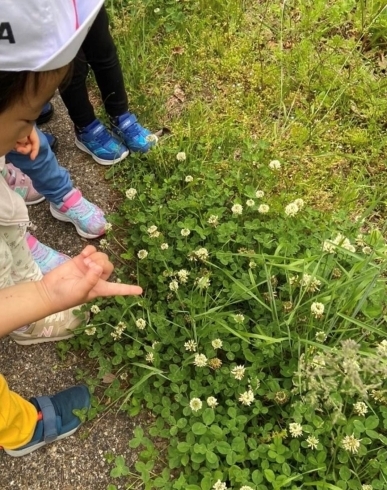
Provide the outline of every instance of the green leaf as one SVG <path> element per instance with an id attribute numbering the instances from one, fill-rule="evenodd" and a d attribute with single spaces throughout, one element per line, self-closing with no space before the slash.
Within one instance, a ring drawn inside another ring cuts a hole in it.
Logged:
<path id="1" fill-rule="evenodd" d="M 218 459 L 217 455 L 213 452 L 211 451 L 207 451 L 206 456 L 207 461 L 211 464 L 213 465 L 218 463 Z"/>
<path id="2" fill-rule="evenodd" d="M 213 409 L 209 408 L 208 408 L 206 409 L 205 409 L 202 415 L 203 422 L 207 425 L 209 425 L 213 423 L 215 419 L 215 412 Z"/>
<path id="3" fill-rule="evenodd" d="M 184 442 L 179 442 L 177 445 L 177 450 L 181 453 L 185 453 L 191 450 L 191 445 L 186 442 L 182 441 Z"/>
<path id="4" fill-rule="evenodd" d="M 239 453 L 244 451 L 245 447 L 245 440 L 241 437 L 235 437 L 232 442 L 232 448 L 235 452 Z"/>
<path id="5" fill-rule="evenodd" d="M 265 469 L 264 472 L 265 478 L 271 483 L 273 483 L 275 480 L 275 475 L 273 471 L 269 469 Z"/>
<path id="6" fill-rule="evenodd" d="M 224 441 L 219 441 L 216 445 L 215 447 L 216 449 L 219 453 L 224 455 L 229 453 L 232 450 L 230 444 Z"/>
<path id="7" fill-rule="evenodd" d="M 207 428 L 204 424 L 200 422 L 197 422 L 192 425 L 192 432 L 196 435 L 202 435 L 206 433 L 207 432 Z"/>
<path id="8" fill-rule="evenodd" d="M 342 466 L 339 471 L 340 478 L 345 481 L 349 480 L 351 477 L 351 473 L 347 466 Z"/>
<path id="9" fill-rule="evenodd" d="M 379 419 L 376 415 L 372 415 L 368 417 L 367 417 L 365 421 L 365 425 L 366 429 L 374 429 L 378 427 L 379 423 Z"/>

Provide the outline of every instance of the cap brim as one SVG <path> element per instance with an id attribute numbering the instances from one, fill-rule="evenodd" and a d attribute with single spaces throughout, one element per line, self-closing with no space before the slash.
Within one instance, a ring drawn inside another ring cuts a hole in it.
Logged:
<path id="1" fill-rule="evenodd" d="M 104 3 L 104 0 L 96 0 L 96 4 L 88 16 L 66 44 L 50 58 L 41 65 L 35 68 L 34 71 L 47 71 L 60 68 L 70 63 L 76 56 L 85 38 L 93 23 Z"/>

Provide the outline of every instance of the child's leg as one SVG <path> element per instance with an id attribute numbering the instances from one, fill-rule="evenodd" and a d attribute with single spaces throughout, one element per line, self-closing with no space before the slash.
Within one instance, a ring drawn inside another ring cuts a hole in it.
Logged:
<path id="1" fill-rule="evenodd" d="M 0 446 L 9 449 L 20 447 L 26 444 L 31 440 L 34 433 L 37 422 L 37 410 L 32 404 L 15 393 L 9 390 L 8 386 L 4 378 L 0 373 Z"/>
<path id="2" fill-rule="evenodd" d="M 0 374 L 0 445 L 9 455 L 18 457 L 28 454 L 48 443 L 67 437 L 74 433 L 81 424 L 80 419 L 72 412 L 76 410 L 87 410 L 90 406 L 90 395 L 86 386 L 75 386 L 50 397 L 37 397 L 27 401 L 9 389 L 4 377 Z"/>
<path id="3" fill-rule="evenodd" d="M 68 171 L 64 167 L 60 166 L 48 143 L 48 140 L 40 130 L 36 127 L 40 141 L 40 145 L 39 154 L 33 162 L 28 155 L 23 155 L 15 151 L 10 152 L 6 158 L 15 166 L 21 170 L 30 177 L 36 190 L 45 197 L 50 202 L 59 205 L 62 201 L 64 196 L 70 192 L 73 188 L 73 184 Z"/>
<path id="4" fill-rule="evenodd" d="M 85 238 L 96 238 L 104 234 L 106 222 L 104 215 L 101 209 L 84 198 L 79 190 L 74 189 L 69 173 L 66 169 L 60 166 L 48 143 L 47 139 L 39 129 L 37 129 L 39 136 L 41 146 L 37 158 L 33 161 L 26 155 L 22 155 L 16 152 L 12 152 L 7 155 L 7 159 L 18 168 L 30 177 L 36 190 L 45 197 L 51 203 L 50 210 L 54 217 L 62 221 L 70 222 L 75 226 L 78 233 Z M 39 262 L 39 256 L 45 255 L 43 253 L 36 255 L 34 253 L 34 258 Z M 53 259 L 53 266 L 58 265 Z"/>

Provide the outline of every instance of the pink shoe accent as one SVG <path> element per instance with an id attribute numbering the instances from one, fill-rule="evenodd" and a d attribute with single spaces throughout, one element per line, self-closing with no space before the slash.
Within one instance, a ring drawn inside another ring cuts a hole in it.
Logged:
<path id="1" fill-rule="evenodd" d="M 82 194 L 80 190 L 78 189 L 73 189 L 71 192 L 64 196 L 63 200 L 63 204 L 59 209 L 60 211 L 65 213 L 66 212 L 72 207 L 78 203 L 82 198 Z"/>

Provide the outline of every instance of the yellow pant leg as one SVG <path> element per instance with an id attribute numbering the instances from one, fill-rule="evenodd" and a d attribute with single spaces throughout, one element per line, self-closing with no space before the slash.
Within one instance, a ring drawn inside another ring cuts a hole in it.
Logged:
<path id="1" fill-rule="evenodd" d="M 0 374 L 0 446 L 6 449 L 16 449 L 28 443 L 32 438 L 37 422 L 37 410 L 32 404 L 17 394 L 9 390 L 7 383 L 4 377 Z"/>

